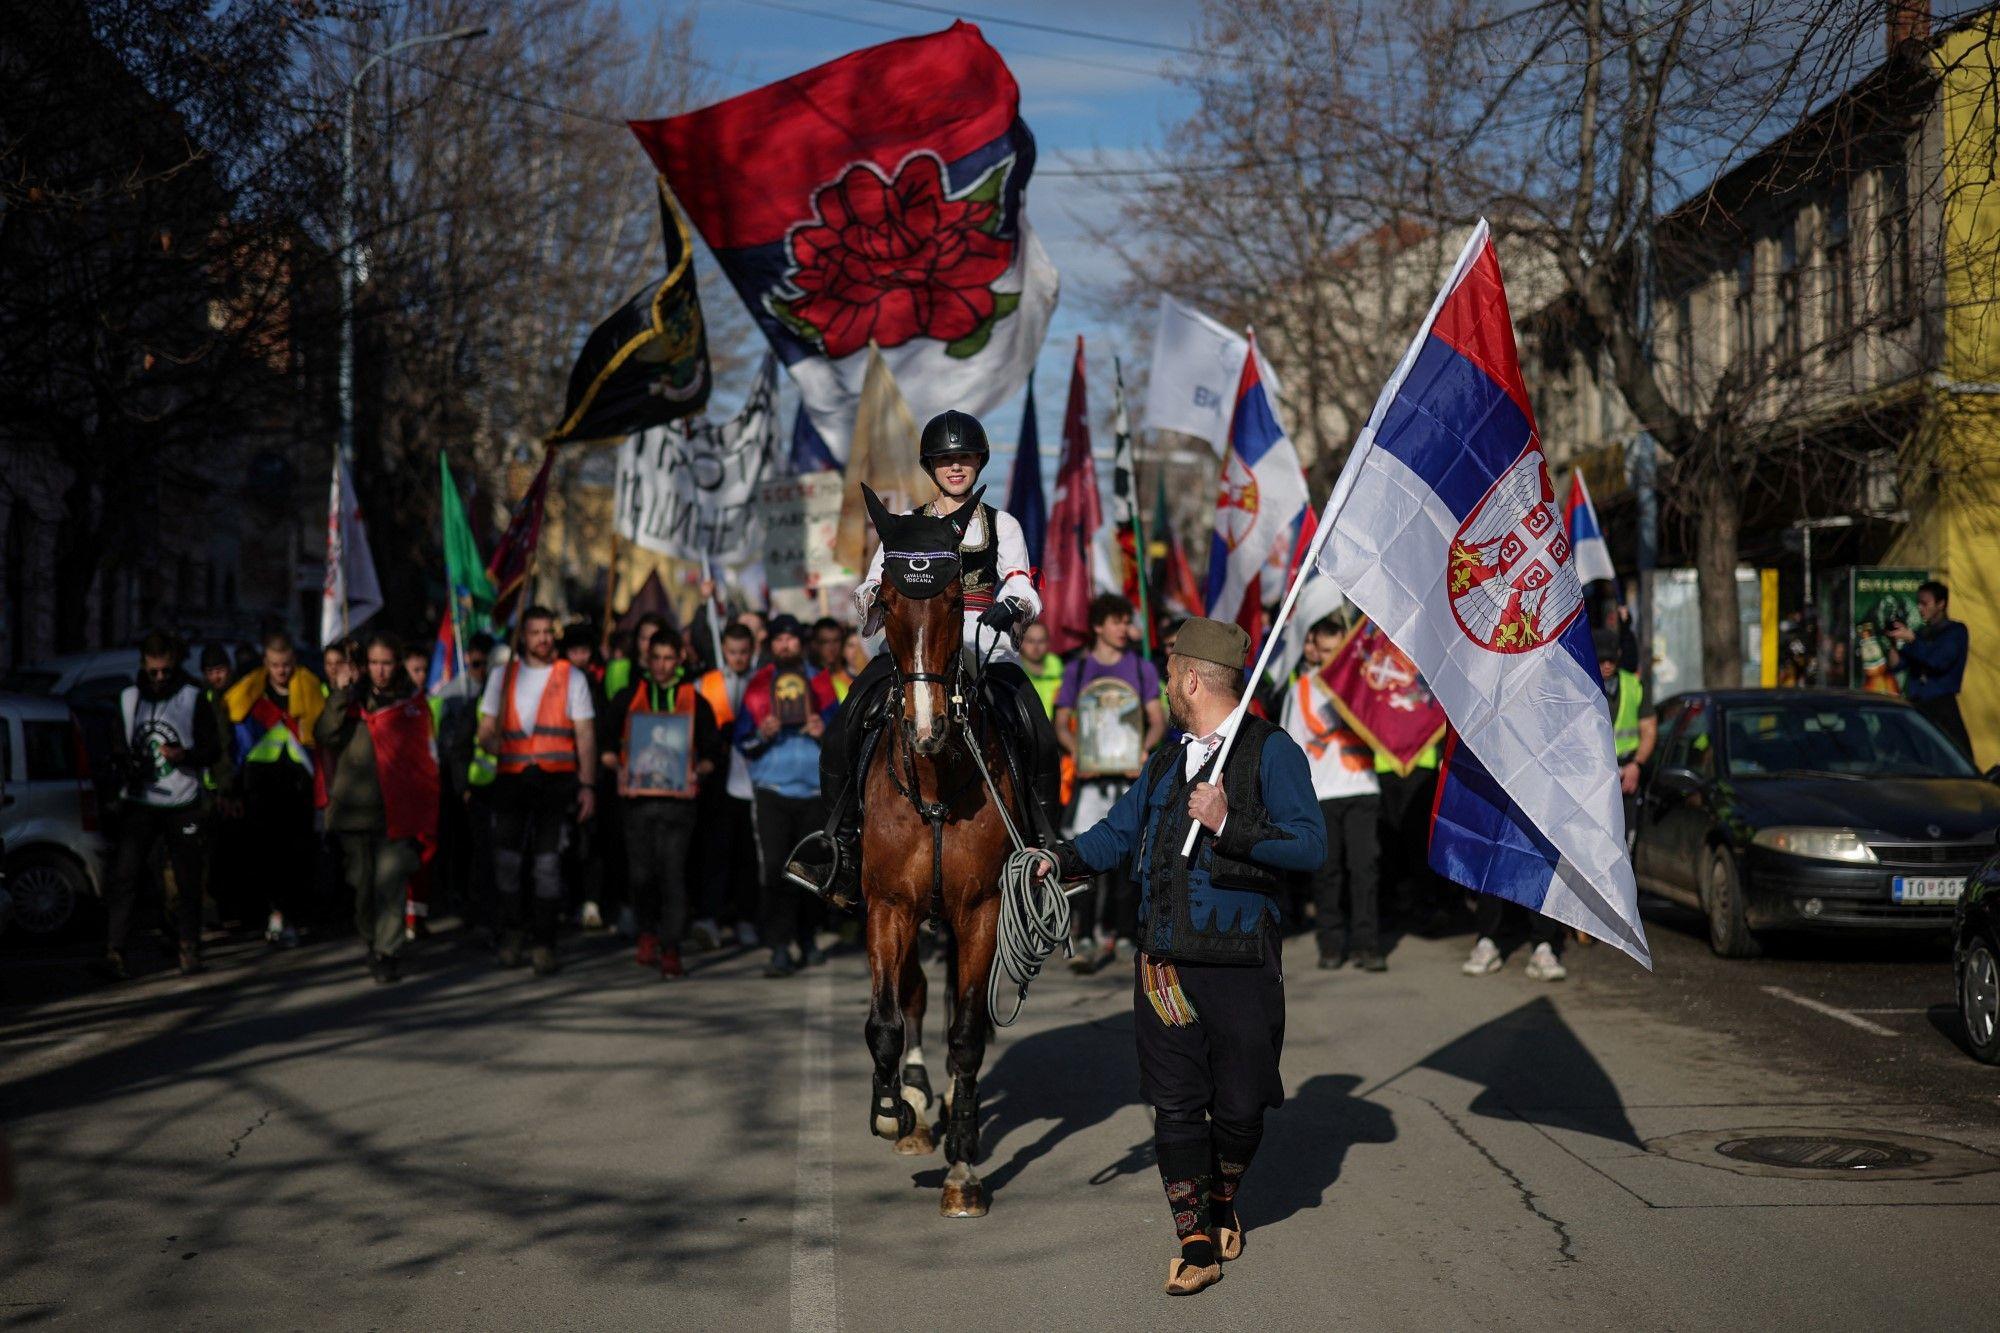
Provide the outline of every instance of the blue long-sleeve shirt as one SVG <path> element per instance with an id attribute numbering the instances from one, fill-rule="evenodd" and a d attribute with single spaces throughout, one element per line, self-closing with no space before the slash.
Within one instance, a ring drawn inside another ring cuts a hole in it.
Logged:
<path id="1" fill-rule="evenodd" d="M 1150 890 L 1142 894 L 1140 913 L 1149 950 L 1165 954 L 1194 949 L 1254 932 L 1282 916 L 1278 900 L 1267 893 L 1217 884 L 1212 877 L 1216 855 L 1282 874 L 1303 874 L 1318 868 L 1325 856 L 1325 824 L 1314 794 L 1308 762 L 1295 740 L 1271 727 L 1257 759 L 1257 793 L 1231 793 L 1230 811 L 1219 835 L 1202 838 L 1186 871 L 1186 927 L 1198 938 L 1173 939 L 1174 922 L 1153 919 L 1157 891 L 1178 892 L 1176 874 L 1154 875 L 1158 858 L 1181 858 L 1179 831 L 1185 828 L 1185 788 L 1179 780 L 1184 756 L 1175 744 L 1170 764 L 1153 764 L 1100 821 L 1073 840 L 1077 859 L 1094 872 L 1108 870 L 1130 855 L 1135 858 L 1134 877 Z"/>
<path id="2" fill-rule="evenodd" d="M 1908 673 L 1905 695 L 1913 701 L 1951 697 L 1960 693 L 1969 650 L 1969 634 L 1964 624 L 1946 619 L 1934 626 L 1925 626 L 1911 642 L 1898 648 L 1899 661 Z"/>

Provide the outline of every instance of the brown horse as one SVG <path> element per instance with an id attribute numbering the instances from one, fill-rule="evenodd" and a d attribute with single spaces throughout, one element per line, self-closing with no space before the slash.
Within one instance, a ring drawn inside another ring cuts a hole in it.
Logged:
<path id="1" fill-rule="evenodd" d="M 1004 821 L 969 747 L 979 744 L 1001 800 L 1020 808 L 997 732 L 988 726 L 962 639 L 964 607 L 957 552 L 978 496 L 951 518 L 889 514 L 871 491 L 866 498 L 884 548 L 884 578 L 869 614 L 869 629 L 882 626 L 894 668 L 888 689 L 888 715 L 863 775 L 861 865 L 872 988 L 866 1036 L 874 1060 L 870 1130 L 895 1141 L 898 1153 L 930 1153 L 929 1086 L 919 1046 L 927 999 L 926 978 L 917 956 L 917 932 L 927 921 L 947 933 L 948 1073 L 941 1129 L 949 1167 L 939 1206 L 946 1217 L 983 1217 L 989 1200 L 974 1168 L 980 1155 L 977 1081 L 990 1028 L 986 998 L 1001 901 L 998 880 L 1011 845 Z"/>

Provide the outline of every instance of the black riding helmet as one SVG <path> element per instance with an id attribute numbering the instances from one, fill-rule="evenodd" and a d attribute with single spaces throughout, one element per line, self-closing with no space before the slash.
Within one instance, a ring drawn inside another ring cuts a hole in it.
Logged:
<path id="1" fill-rule="evenodd" d="M 956 454 L 975 454 L 982 469 L 990 458 L 990 449 L 985 431 L 976 417 L 956 410 L 949 410 L 932 418 L 921 433 L 920 461 L 926 472 L 932 472 L 942 458 Z"/>

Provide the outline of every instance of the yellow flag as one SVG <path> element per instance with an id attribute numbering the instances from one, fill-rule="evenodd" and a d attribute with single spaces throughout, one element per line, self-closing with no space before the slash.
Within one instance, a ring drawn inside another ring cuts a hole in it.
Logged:
<path id="1" fill-rule="evenodd" d="M 936 488 L 919 464 L 919 428 L 878 349 L 871 342 L 854 425 L 835 553 L 839 565 L 864 574 L 877 541 L 861 492 L 863 482 L 874 489 L 891 512 L 901 513 L 933 498 Z"/>

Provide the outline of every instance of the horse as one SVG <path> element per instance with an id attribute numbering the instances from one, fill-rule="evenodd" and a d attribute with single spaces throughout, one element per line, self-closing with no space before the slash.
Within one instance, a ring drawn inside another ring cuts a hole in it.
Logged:
<path id="1" fill-rule="evenodd" d="M 894 515 L 868 490 L 868 510 L 884 547 L 884 577 L 868 614 L 866 630 L 883 629 L 894 666 L 887 692 L 887 715 L 857 778 L 863 783 L 861 870 L 872 993 L 864 1034 L 873 1059 L 869 1129 L 911 1156 L 936 1150 L 928 1124 L 932 1094 L 920 1047 L 928 984 L 917 955 L 918 929 L 928 921 L 946 934 L 948 1076 L 940 1125 L 948 1168 L 939 1203 L 945 1217 L 984 1217 L 990 1199 L 975 1170 L 980 1155 L 978 1078 L 991 1028 L 986 999 L 1001 902 L 999 879 L 1011 842 L 998 800 L 1021 811 L 1021 793 L 978 691 L 978 664 L 967 661 L 962 636 L 965 610 L 957 553 L 978 496 L 948 519 L 921 514 Z"/>

